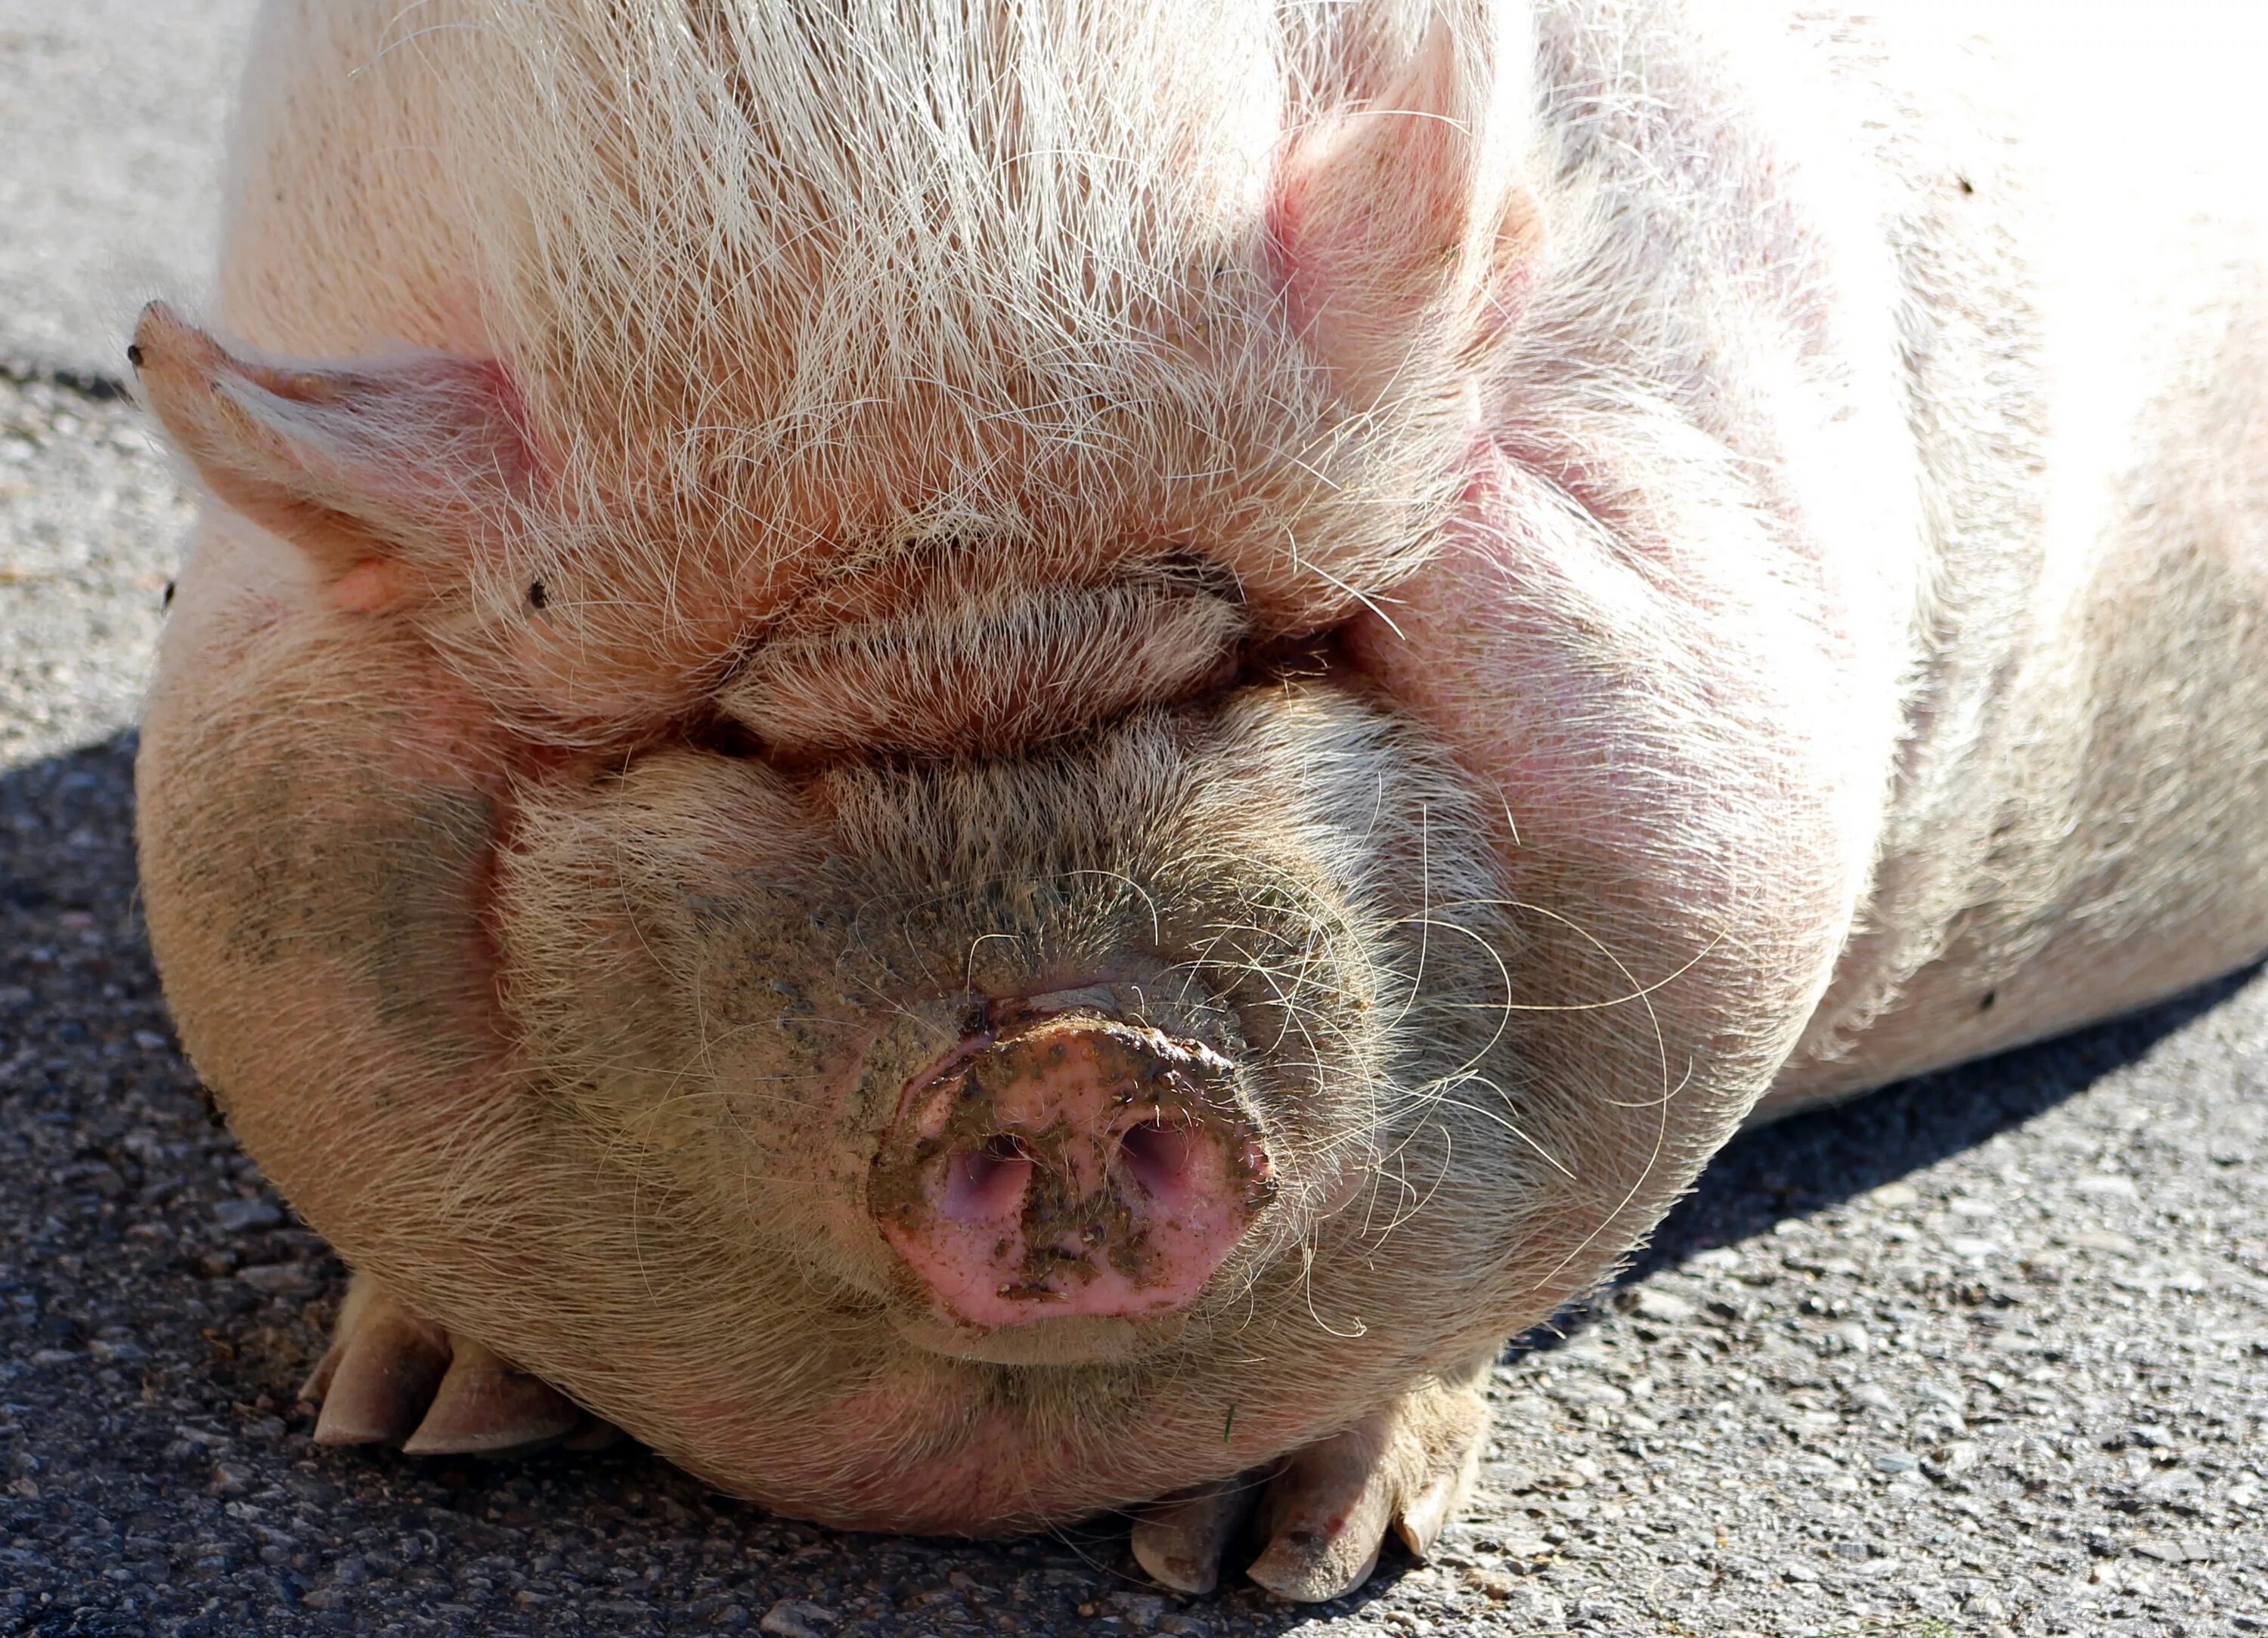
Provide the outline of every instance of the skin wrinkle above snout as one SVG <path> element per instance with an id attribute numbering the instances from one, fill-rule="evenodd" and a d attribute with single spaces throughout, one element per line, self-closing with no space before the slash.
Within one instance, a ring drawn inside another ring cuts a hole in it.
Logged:
<path id="1" fill-rule="evenodd" d="M 1146 706 L 1171 704 L 1227 679 L 1247 628 L 1237 604 L 1178 577 L 1153 571 L 1087 589 L 964 587 L 954 577 L 941 590 L 930 576 L 915 579 L 926 596 L 889 616 L 774 635 L 719 691 L 718 706 L 777 753 L 807 758 L 849 754 L 1003 755 L 1069 737 Z"/>

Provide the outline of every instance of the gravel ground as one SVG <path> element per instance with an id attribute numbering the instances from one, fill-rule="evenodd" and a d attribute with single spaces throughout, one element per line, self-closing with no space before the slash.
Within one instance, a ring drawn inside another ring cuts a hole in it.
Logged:
<path id="1" fill-rule="evenodd" d="M 138 410 L 101 386 L 60 386 L 53 378 L 0 366 L 0 768 L 11 768 L 103 738 L 134 720 L 161 621 L 163 594 L 180 540 L 194 518 L 193 507 Z M 35 880 L 25 859 L 11 858 L 12 882 Z"/>
<path id="2" fill-rule="evenodd" d="M 824 1637 L 954 1633 L 1817 1634 L 2268 1634 L 2268 979 L 2241 977 L 2146 1015 L 1751 1135 L 1729 1150 L 1624 1284 L 1507 1354 L 1484 1494 L 1430 1567 L 1392 1554 L 1367 1587 L 1318 1610 L 1277 1605 L 1249 1588 L 1206 1600 L 1164 1597 L 1143 1583 L 1118 1528 L 979 1546 L 839 1536 L 721 1500 L 637 1449 L 497 1465 L 315 1450 L 293 1388 L 319 1350 L 343 1275 L 207 1114 L 171 1039 L 136 914 L 131 849 L 130 720 L 187 502 L 126 403 L 23 371 L 0 380 L 0 1632 L 58 1634 L 641 1634 L 711 1628 Z"/>

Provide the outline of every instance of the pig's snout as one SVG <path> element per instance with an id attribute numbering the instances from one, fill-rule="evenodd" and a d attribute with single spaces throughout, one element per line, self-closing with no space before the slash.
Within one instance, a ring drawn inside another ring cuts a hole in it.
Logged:
<path id="1" fill-rule="evenodd" d="M 1240 1242 L 1276 1190 L 1270 1158 L 1226 1061 L 1205 1047 L 1103 1017 L 1048 1017 L 1025 1029 L 976 1036 L 911 1085 L 875 1165 L 872 1199 L 881 1231 L 923 1289 L 961 1324 L 992 1329 L 1058 1316 L 1156 1318 L 1188 1306 Z"/>

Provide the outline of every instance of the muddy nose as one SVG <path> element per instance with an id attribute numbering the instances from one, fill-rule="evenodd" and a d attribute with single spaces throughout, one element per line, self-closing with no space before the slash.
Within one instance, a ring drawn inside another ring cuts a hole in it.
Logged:
<path id="1" fill-rule="evenodd" d="M 923 1285 L 961 1323 L 990 1328 L 1057 1315 L 1160 1316 L 1187 1305 L 1234 1247 L 1275 1190 L 1268 1156 L 1236 1096 L 1231 1065 L 1203 1046 L 1108 1018 L 1079 1016 L 1046 1019 L 1012 1033 L 969 1040 L 939 1069 L 909 1086 L 899 1119 L 876 1162 L 872 1196 L 880 1230 Z"/>

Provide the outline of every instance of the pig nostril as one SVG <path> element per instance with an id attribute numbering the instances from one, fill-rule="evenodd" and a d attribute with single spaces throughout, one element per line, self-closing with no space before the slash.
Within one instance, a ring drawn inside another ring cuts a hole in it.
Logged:
<path id="1" fill-rule="evenodd" d="M 1197 1188 L 1196 1176 L 1201 1133 L 1195 1128 L 1153 1120 L 1128 1128 L 1120 1140 L 1120 1153 L 1124 1170 L 1152 1198 L 1169 1209 L 1184 1204 Z"/>
<path id="2" fill-rule="evenodd" d="M 945 1217 L 962 1222 L 988 1219 L 1011 1214 L 1017 1208 L 1033 1169 L 1028 1146 L 1012 1134 L 998 1134 L 976 1148 L 955 1152 L 948 1164 L 944 1197 L 939 1207 Z"/>

